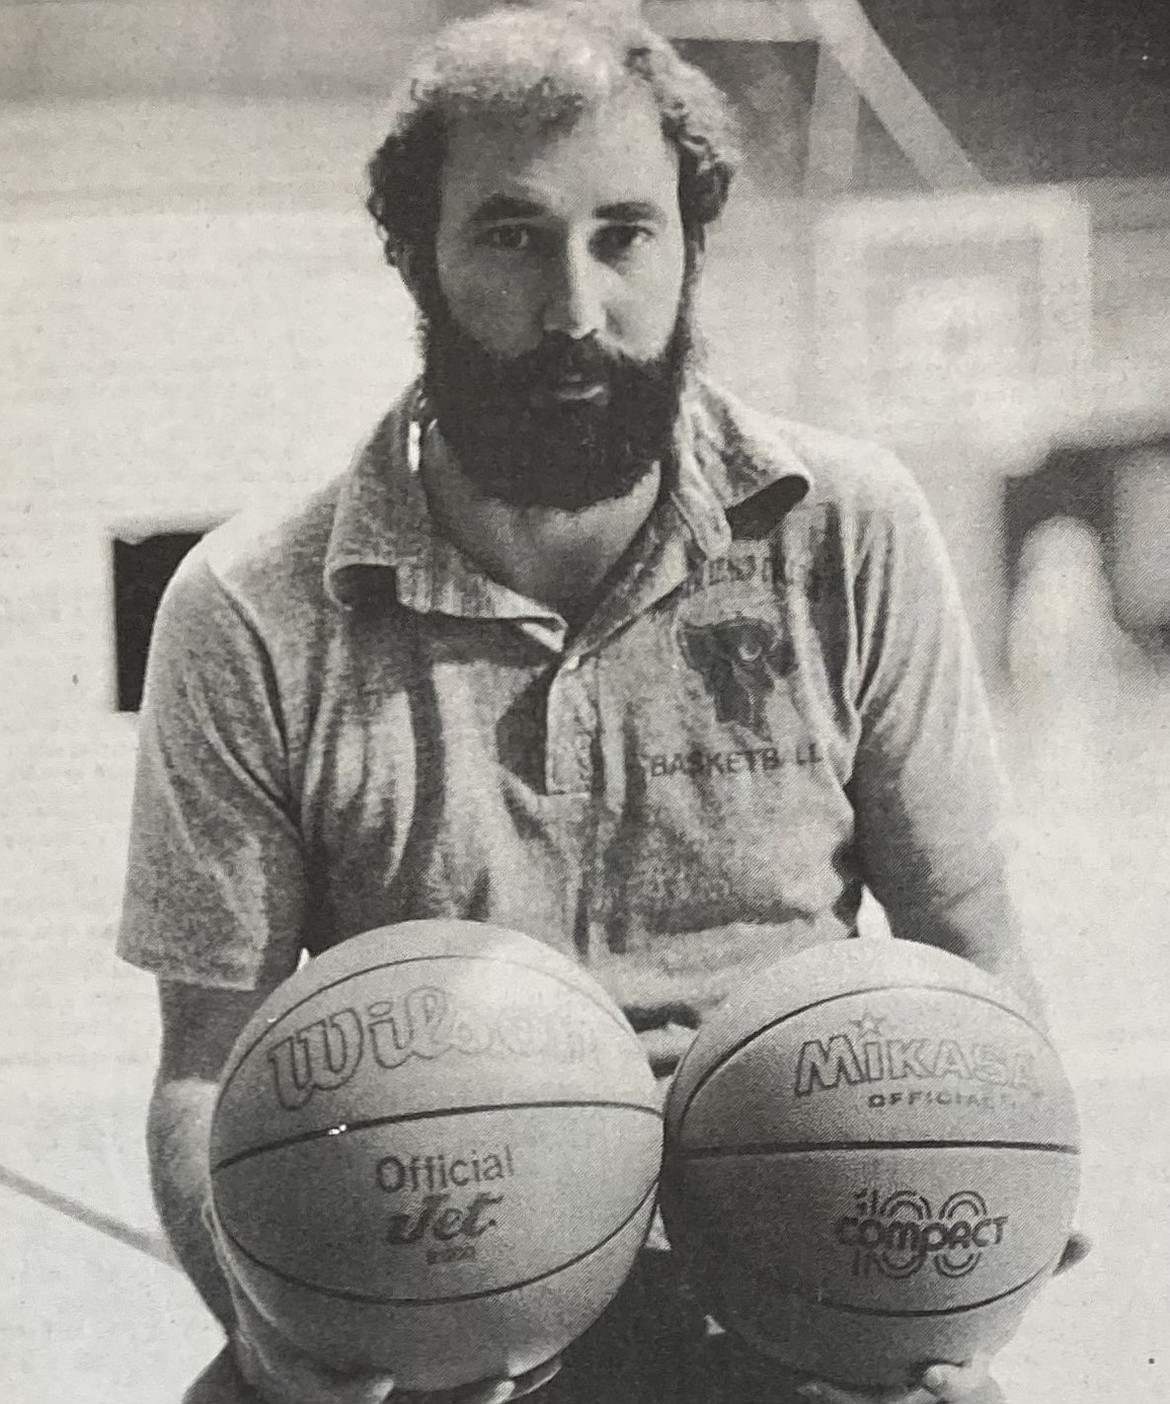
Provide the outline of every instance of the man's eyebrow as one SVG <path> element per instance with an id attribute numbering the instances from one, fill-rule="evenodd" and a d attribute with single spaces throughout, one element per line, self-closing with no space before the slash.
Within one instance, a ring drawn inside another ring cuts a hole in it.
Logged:
<path id="1" fill-rule="evenodd" d="M 637 201 L 622 201 L 599 207 L 596 212 L 597 217 L 608 221 L 633 223 L 638 222 L 653 222 L 662 223 L 666 221 L 667 216 L 660 206 L 653 202 Z"/>
<path id="2" fill-rule="evenodd" d="M 530 218 L 547 213 L 542 206 L 535 202 L 514 196 L 495 194 L 488 198 L 472 212 L 468 221 L 473 224 L 489 223 L 496 220 Z"/>
<path id="3" fill-rule="evenodd" d="M 491 195 L 470 214 L 468 222 L 473 225 L 487 224 L 499 220 L 539 218 L 548 214 L 548 209 L 537 201 L 500 193 Z M 655 202 L 631 200 L 610 203 L 597 208 L 595 216 L 606 221 L 630 223 L 642 222 L 665 223 L 667 215 Z"/>

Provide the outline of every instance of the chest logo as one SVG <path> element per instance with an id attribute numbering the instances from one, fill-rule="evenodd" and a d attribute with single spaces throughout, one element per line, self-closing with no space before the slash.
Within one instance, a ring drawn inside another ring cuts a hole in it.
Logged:
<path id="1" fill-rule="evenodd" d="M 739 723 L 765 738 L 770 737 L 766 720 L 766 703 L 778 680 L 789 674 L 795 664 L 792 645 L 782 638 L 774 625 L 759 619 L 740 615 L 732 619 L 704 625 L 680 624 L 679 638 L 684 659 L 691 668 L 698 672 L 714 702 L 717 720 L 722 723 Z"/>

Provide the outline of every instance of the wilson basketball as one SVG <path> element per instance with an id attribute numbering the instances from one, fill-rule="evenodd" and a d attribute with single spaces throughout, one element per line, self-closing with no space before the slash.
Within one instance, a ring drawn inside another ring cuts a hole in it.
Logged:
<path id="1" fill-rule="evenodd" d="M 912 943 L 873 939 L 817 947 L 775 966 L 726 1001 L 701 1031 L 680 1066 L 668 1098 L 662 1206 L 667 1231 L 721 1323 L 765 1354 L 796 1369 L 855 1386 L 901 1385 L 928 1360 L 960 1362 L 1005 1343 L 1059 1261 L 1069 1231 L 1078 1189 L 1078 1122 L 1073 1094 L 1056 1053 L 1017 998 L 991 977 L 957 957 Z"/>
<path id="2" fill-rule="evenodd" d="M 476 923 L 444 920 L 404 923 L 346 941 L 307 963 L 266 1000 L 233 1047 L 215 1110 L 211 1140 L 212 1196 L 233 1268 L 258 1304 L 303 1348 L 327 1365 L 389 1369 L 403 1389 L 444 1390 L 477 1379 L 520 1374 L 552 1357 L 588 1327 L 620 1289 L 649 1227 L 661 1155 L 661 1103 L 642 1047 L 619 1009 L 593 980 L 558 953 L 528 937 Z"/>

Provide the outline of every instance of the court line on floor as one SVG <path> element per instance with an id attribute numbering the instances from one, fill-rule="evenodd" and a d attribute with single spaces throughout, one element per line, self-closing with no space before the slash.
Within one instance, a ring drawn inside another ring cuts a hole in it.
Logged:
<path id="1" fill-rule="evenodd" d="M 163 1237 L 130 1226 L 81 1202 L 30 1179 L 0 1164 L 0 1186 L 32 1200 L 92 1230 L 110 1238 L 172 1268 L 178 1267 Z"/>

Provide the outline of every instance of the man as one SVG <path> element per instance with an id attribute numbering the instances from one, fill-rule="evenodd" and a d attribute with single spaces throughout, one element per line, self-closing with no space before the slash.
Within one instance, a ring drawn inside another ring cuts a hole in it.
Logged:
<path id="1" fill-rule="evenodd" d="M 194 551 L 171 584 L 156 626 L 143 714 L 122 952 L 159 977 L 164 1042 L 148 1132 L 157 1205 L 179 1259 L 232 1340 L 187 1399 L 364 1404 L 387 1397 L 392 1379 L 331 1376 L 264 1319 L 218 1261 L 207 1208 L 206 1137 L 217 1077 L 241 1024 L 304 954 L 400 919 L 454 915 L 523 929 L 580 958 L 625 1006 L 659 1074 L 668 1075 L 704 1012 L 756 966 L 817 942 L 853 937 L 863 884 L 884 902 L 897 935 L 957 951 L 1034 997 L 1005 887 L 989 726 L 951 575 L 919 494 L 903 470 L 877 450 L 755 415 L 706 382 L 697 363 L 691 307 L 708 225 L 721 211 L 735 166 L 729 124 L 715 90 L 651 33 L 582 16 L 510 11 L 453 27 L 420 59 L 371 171 L 370 210 L 421 313 L 424 371 L 347 473 L 284 522 L 229 524 Z M 854 1399 L 831 1385 L 791 1379 L 712 1334 L 663 1254 L 650 1252 L 602 1323 L 572 1353 L 547 1398 L 597 1401 Z M 904 1404 L 996 1398 L 982 1362 L 940 1366 L 884 1397 Z M 518 1381 L 488 1381 L 459 1397 L 495 1401 L 544 1385 L 553 1367 Z"/>

